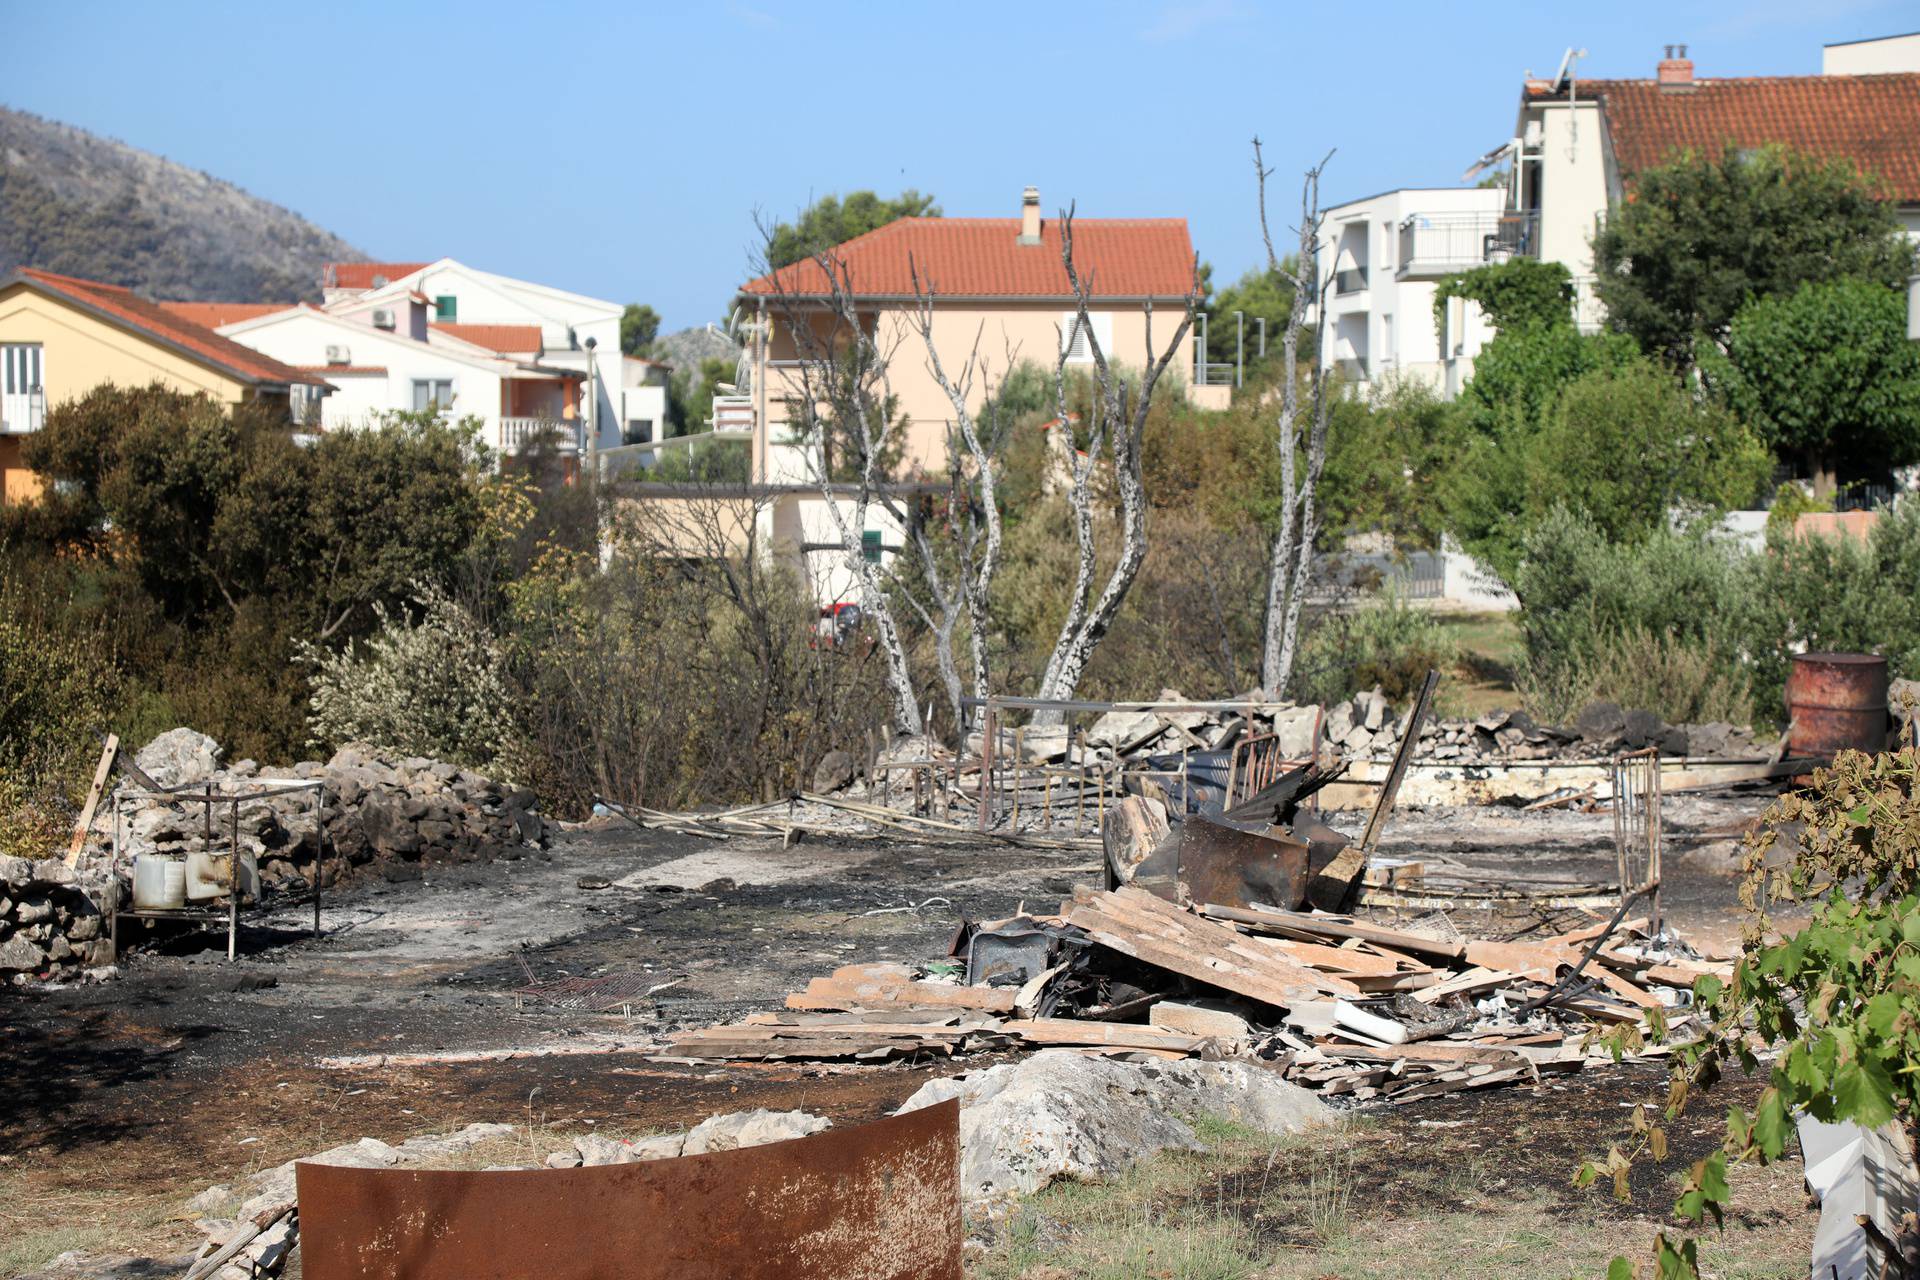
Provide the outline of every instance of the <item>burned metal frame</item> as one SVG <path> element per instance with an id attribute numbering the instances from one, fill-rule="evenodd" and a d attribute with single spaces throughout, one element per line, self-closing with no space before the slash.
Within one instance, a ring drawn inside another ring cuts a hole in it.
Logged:
<path id="1" fill-rule="evenodd" d="M 309 792 L 314 795 L 315 841 L 312 881 L 313 937 L 320 937 L 322 882 L 327 838 L 324 817 L 327 791 L 324 781 L 316 780 L 283 783 L 259 790 L 242 792 L 190 791 L 186 787 L 141 789 L 117 793 L 114 799 L 113 863 L 117 867 L 121 860 L 120 832 L 128 801 L 155 801 L 165 803 L 195 803 L 203 805 L 203 851 L 211 856 L 214 846 L 214 806 L 229 805 L 228 837 L 229 855 L 227 904 L 224 911 L 218 908 L 115 908 L 111 922 L 111 941 L 117 958 L 119 948 L 118 927 L 119 917 L 215 922 L 224 914 L 227 927 L 227 960 L 236 960 L 239 913 L 239 876 L 241 860 L 238 825 L 240 808 L 245 804 Z"/>
<path id="2" fill-rule="evenodd" d="M 980 781 L 977 793 L 977 826 L 984 833 L 992 828 L 996 795 L 1000 788 L 1001 712 L 1015 710 L 1057 711 L 1066 715 L 1120 711 L 1245 712 L 1250 720 L 1255 713 L 1292 708 L 1295 704 L 1283 701 L 1254 699 L 1182 701 L 1138 700 L 1113 701 L 1049 699 L 1003 695 L 963 698 L 963 707 L 982 710 L 981 729 Z M 1014 730 L 1012 813 L 1017 823 L 1019 783 L 1023 775 L 1039 775 L 1045 788 L 1050 774 L 1079 777 L 1079 809 L 1084 814 L 1087 784 L 1090 779 L 1096 786 L 1096 828 L 1103 817 L 1108 797 L 1124 793 L 1127 777 L 1179 779 L 1184 795 L 1188 778 L 1186 759 L 1192 751 L 1182 751 L 1182 767 L 1178 770 L 1073 765 L 1072 754 L 1075 735 L 1069 725 L 1067 769 L 1054 771 L 1049 765 L 1027 766 L 1024 760 L 1019 728 Z M 1230 759 L 1228 800 L 1231 801 L 1233 763 Z M 1051 791 L 1048 787 L 1045 805 L 1051 815 Z"/>
<path id="3" fill-rule="evenodd" d="M 1650 926 L 1657 935 L 1662 921 L 1659 887 L 1662 874 L 1662 775 L 1658 746 L 1618 754 L 1611 763 L 1612 811 L 1618 875 L 1624 904 L 1643 891 L 1649 895 Z"/>

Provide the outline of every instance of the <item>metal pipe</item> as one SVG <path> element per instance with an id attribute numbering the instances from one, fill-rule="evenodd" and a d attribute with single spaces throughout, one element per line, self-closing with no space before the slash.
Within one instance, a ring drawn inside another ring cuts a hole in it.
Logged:
<path id="1" fill-rule="evenodd" d="M 1244 315 L 1242 311 L 1236 310 L 1234 314 L 1236 319 L 1236 377 L 1235 386 L 1240 389 L 1244 384 Z"/>

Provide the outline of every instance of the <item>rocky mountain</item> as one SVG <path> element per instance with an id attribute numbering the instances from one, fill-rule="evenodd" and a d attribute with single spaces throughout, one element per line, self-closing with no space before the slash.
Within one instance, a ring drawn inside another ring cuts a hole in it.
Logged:
<path id="1" fill-rule="evenodd" d="M 156 299 L 271 301 L 318 297 L 320 269 L 325 261 L 365 259 L 365 254 L 296 214 L 219 179 L 133 147 L 24 112 L 0 107 L 0 276 L 18 266 L 31 266 L 127 286 Z"/>
<path id="2" fill-rule="evenodd" d="M 701 360 L 709 358 L 720 358 L 732 362 L 738 354 L 736 343 L 711 325 L 692 327 L 660 336 L 653 342 L 650 354 L 655 358 L 671 365 L 677 370 L 690 370 L 698 382 Z"/>

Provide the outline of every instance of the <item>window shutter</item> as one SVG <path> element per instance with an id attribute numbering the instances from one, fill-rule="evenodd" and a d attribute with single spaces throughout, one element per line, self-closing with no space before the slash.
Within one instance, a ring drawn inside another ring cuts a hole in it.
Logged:
<path id="1" fill-rule="evenodd" d="M 1066 312 L 1062 319 L 1061 326 L 1063 349 L 1067 363 L 1089 363 L 1092 358 L 1086 327 L 1080 324 L 1078 312 Z"/>

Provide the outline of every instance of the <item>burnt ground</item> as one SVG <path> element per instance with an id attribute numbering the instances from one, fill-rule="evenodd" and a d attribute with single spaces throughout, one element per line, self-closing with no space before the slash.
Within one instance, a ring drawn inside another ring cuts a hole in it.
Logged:
<path id="1" fill-rule="evenodd" d="M 245 930 L 237 963 L 224 960 L 224 935 L 165 938 L 123 929 L 123 977 L 98 987 L 0 989 L 0 1239 L 26 1225 L 4 1206 L 29 1206 L 37 1226 L 53 1204 L 103 1216 L 104 1240 L 134 1247 L 171 1231 L 165 1210 L 209 1184 L 364 1135 L 393 1140 L 479 1121 L 505 1121 L 557 1130 L 548 1150 L 587 1124 L 629 1133 L 672 1128 L 747 1106 L 802 1107 L 849 1123 L 881 1116 L 949 1064 L 674 1066 L 622 1052 L 376 1067 L 329 1067 L 322 1059 L 363 1055 L 429 1055 L 570 1045 L 647 1047 L 671 1032 L 773 1007 L 809 978 L 856 959 L 937 960 L 962 917 L 994 918 L 1026 905 L 1044 909 L 1096 874 L 1093 853 L 869 841 L 723 842 L 608 826 L 565 833 L 545 857 L 428 869 L 420 882 L 358 884 L 327 903 L 321 939 L 305 937 L 303 912 L 269 916 Z M 1556 1194 L 1579 1157 L 1599 1152 L 1624 1129 L 1624 1105 L 1652 1095 L 1660 1069 L 1642 1066 L 1553 1081 L 1545 1091 L 1507 1090 L 1437 1099 L 1383 1113 L 1382 1131 L 1420 1134 L 1410 1156 L 1444 1162 L 1468 1143 Z M 1612 879 L 1611 818 L 1560 812 L 1440 810 L 1397 814 L 1381 852 L 1392 857 L 1444 856 L 1513 883 Z M 1733 837 L 1763 802 L 1672 797 L 1667 803 L 1667 911 L 1683 928 L 1727 943 L 1737 937 Z M 613 976 L 657 992 L 627 1015 L 570 1011 L 512 994 L 527 981 L 516 950 L 538 979 Z M 1463 932 L 1494 934 L 1584 923 L 1578 912 L 1518 920 L 1457 912 Z"/>

